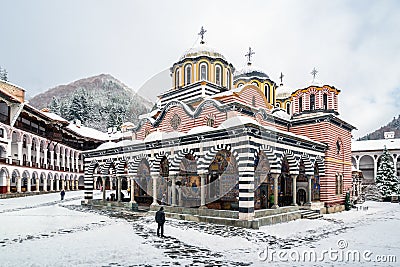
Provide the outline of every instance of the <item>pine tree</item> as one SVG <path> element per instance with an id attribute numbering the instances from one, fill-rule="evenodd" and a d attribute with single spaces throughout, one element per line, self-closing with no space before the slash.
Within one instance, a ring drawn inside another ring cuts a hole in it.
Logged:
<path id="1" fill-rule="evenodd" d="M 0 80 L 7 81 L 8 81 L 8 74 L 7 70 L 1 67 L 0 68 Z"/>
<path id="2" fill-rule="evenodd" d="M 50 112 L 60 115 L 61 115 L 60 112 L 60 102 L 54 95 L 52 99 L 52 100 L 49 106 Z"/>
<path id="3" fill-rule="evenodd" d="M 380 163 L 378 167 L 377 175 L 376 180 L 376 184 L 378 189 L 382 194 L 384 198 L 388 198 L 393 194 L 399 194 L 400 192 L 399 181 L 396 175 L 393 163 L 390 155 L 385 145 L 383 153 L 380 159 Z"/>

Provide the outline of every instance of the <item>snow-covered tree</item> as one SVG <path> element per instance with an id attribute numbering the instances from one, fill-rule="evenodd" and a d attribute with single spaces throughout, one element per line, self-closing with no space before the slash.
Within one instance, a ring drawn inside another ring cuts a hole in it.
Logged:
<path id="1" fill-rule="evenodd" d="M 49 106 L 50 112 L 57 114 L 60 114 L 60 102 L 57 98 L 53 96 L 52 100 Z"/>
<path id="2" fill-rule="evenodd" d="M 0 80 L 7 81 L 8 81 L 8 74 L 7 70 L 1 67 L 0 68 Z"/>
<path id="3" fill-rule="evenodd" d="M 380 158 L 380 162 L 378 168 L 376 180 L 376 184 L 378 189 L 382 194 L 385 199 L 393 194 L 399 194 L 400 192 L 399 181 L 396 175 L 393 162 L 390 155 L 385 145 L 385 147 L 382 155 Z"/>

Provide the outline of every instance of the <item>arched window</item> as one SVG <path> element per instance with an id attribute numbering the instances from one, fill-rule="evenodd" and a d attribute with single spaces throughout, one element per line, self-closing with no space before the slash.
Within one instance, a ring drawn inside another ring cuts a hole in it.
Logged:
<path id="1" fill-rule="evenodd" d="M 191 74 L 192 70 L 191 65 L 186 65 L 185 68 L 185 85 L 189 85 L 191 82 Z"/>
<path id="2" fill-rule="evenodd" d="M 315 94 L 311 94 L 310 97 L 310 110 L 315 110 Z"/>
<path id="3" fill-rule="evenodd" d="M 258 87 L 258 83 L 257 82 L 254 82 L 251 84 L 255 86 Z"/>
<path id="4" fill-rule="evenodd" d="M 215 68 L 215 80 L 216 84 L 221 86 L 222 84 L 221 66 L 217 65 Z"/>
<path id="5" fill-rule="evenodd" d="M 208 70 L 207 66 L 208 67 L 206 63 L 202 63 L 200 66 L 200 80 L 208 80 Z"/>
<path id="6" fill-rule="evenodd" d="M 302 112 L 303 110 L 303 103 L 302 99 L 303 101 L 302 97 L 299 97 L 299 104 L 298 102 L 299 108 L 299 112 Z"/>
<path id="7" fill-rule="evenodd" d="M 286 104 L 286 110 L 287 114 L 291 115 L 290 114 L 290 102 L 289 102 L 287 103 Z"/>
<path id="8" fill-rule="evenodd" d="M 226 77 L 227 84 L 227 88 L 230 89 L 231 89 L 231 77 L 230 70 L 228 69 L 226 74 L 227 78 Z"/>
<path id="9" fill-rule="evenodd" d="M 177 89 L 180 85 L 180 71 L 178 68 L 175 73 L 175 86 Z"/>
<path id="10" fill-rule="evenodd" d="M 269 84 L 265 84 L 264 88 L 264 92 L 267 99 L 268 103 L 270 103 L 270 88 Z"/>
<path id="11" fill-rule="evenodd" d="M 240 87 L 244 85 L 243 83 L 239 83 L 237 87 Z"/>
<path id="12" fill-rule="evenodd" d="M 323 95 L 323 109 L 326 110 L 328 109 L 328 98 L 326 93 L 324 94 Z"/>

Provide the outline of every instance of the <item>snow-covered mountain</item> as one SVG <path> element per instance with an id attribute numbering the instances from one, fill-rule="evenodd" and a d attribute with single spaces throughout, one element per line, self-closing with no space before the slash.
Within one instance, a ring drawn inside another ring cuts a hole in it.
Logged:
<path id="1" fill-rule="evenodd" d="M 139 115 L 150 111 L 154 104 L 144 98 L 136 93 L 130 88 L 117 79 L 107 73 L 95 76 L 78 80 L 66 85 L 60 85 L 39 94 L 29 100 L 30 104 L 38 109 L 49 108 L 51 112 L 55 113 L 71 121 L 77 119 L 81 121 L 83 125 L 103 131 L 107 131 L 107 127 L 117 126 L 124 122 L 130 122 L 137 123 Z"/>
<path id="2" fill-rule="evenodd" d="M 359 140 L 375 140 L 384 139 L 384 133 L 387 132 L 394 132 L 395 134 L 394 138 L 400 138 L 400 115 L 398 115 L 398 118 L 394 117 L 392 121 L 376 130 L 374 132 L 370 133 L 363 137 L 359 138 Z"/>

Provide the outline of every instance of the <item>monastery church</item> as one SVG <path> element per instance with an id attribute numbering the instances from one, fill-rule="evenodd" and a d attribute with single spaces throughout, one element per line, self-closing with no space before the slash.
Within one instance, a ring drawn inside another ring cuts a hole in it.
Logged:
<path id="1" fill-rule="evenodd" d="M 131 204 L 150 205 L 153 210 L 163 203 L 171 214 L 175 212 L 210 215 L 214 212 L 220 216 L 234 219 L 241 225 L 252 227 L 251 223 L 264 216 L 298 211 L 301 207 L 323 213 L 343 210 L 346 192 L 351 191 L 352 184 L 351 143 L 351 131 L 356 128 L 341 119 L 338 112 L 338 99 L 340 90 L 331 85 L 319 83 L 315 78 L 317 71 L 313 70 L 313 80 L 306 88 L 286 87 L 281 73 L 279 84 L 272 80 L 269 75 L 251 64 L 251 58 L 254 53 L 250 48 L 246 55 L 248 62 L 245 68 L 238 70 L 221 53 L 207 45 L 203 38 L 205 32 L 202 27 L 200 44 L 189 49 L 170 69 L 172 86 L 160 95 L 156 106 L 150 113 L 142 115 L 137 125 L 123 124 L 124 134 L 130 137 L 117 143 L 107 142 L 94 149 L 83 152 L 85 175 L 84 179 L 85 191 L 84 203 L 89 204 L 93 202 L 93 189 L 105 188 L 102 201 L 106 201 L 105 192 L 111 188 L 114 180 L 117 185 L 117 196 L 124 189 L 130 188 Z"/>

